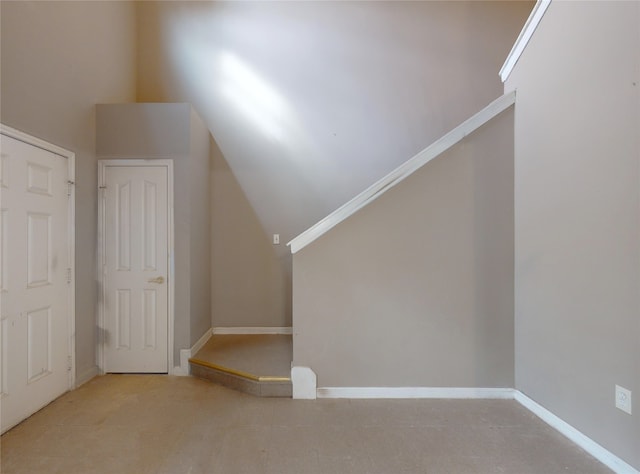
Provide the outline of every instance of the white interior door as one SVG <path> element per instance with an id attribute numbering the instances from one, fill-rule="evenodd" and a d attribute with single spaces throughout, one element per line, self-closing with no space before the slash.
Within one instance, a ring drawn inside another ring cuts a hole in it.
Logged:
<path id="1" fill-rule="evenodd" d="M 104 242 L 103 281 L 104 300 L 103 304 L 104 324 L 103 338 L 104 354 L 104 371 L 122 373 L 168 373 L 168 244 L 169 240 L 168 197 L 168 168 L 164 166 L 121 166 L 108 164 L 103 168 L 104 210 L 103 238 Z"/>
<path id="2" fill-rule="evenodd" d="M 24 419 L 69 389 L 70 383 L 69 373 L 71 369 L 69 300 L 70 270 L 69 231 L 68 159 L 11 137 L 0 135 L 1 164 L 0 219 L 0 272 L 1 300 L 0 307 L 1 377 L 1 423 L 3 432 Z"/>

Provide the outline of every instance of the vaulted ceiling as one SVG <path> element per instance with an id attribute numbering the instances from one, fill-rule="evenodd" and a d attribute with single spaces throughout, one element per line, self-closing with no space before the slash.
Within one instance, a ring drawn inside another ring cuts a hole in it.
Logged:
<path id="1" fill-rule="evenodd" d="M 267 235 L 278 232 L 287 241 L 376 181 L 501 94 L 503 88 L 497 73 L 532 7 L 531 2 L 446 2 L 138 2 L 138 102 L 191 102 L 205 121 Z"/>

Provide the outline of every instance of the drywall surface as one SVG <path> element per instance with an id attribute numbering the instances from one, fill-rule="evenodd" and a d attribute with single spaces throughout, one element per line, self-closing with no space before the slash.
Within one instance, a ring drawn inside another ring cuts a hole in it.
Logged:
<path id="1" fill-rule="evenodd" d="M 134 103 L 98 104 L 96 128 L 96 149 L 101 158 L 127 156 L 139 159 L 148 158 L 165 158 L 179 156 L 186 156 L 190 153 L 191 139 L 190 131 L 191 119 L 191 105 L 184 103 L 173 104 L 155 103 L 140 104 Z"/>
<path id="2" fill-rule="evenodd" d="M 156 103 L 146 104 L 133 103 L 129 104 L 101 104 L 97 106 L 96 141 L 97 156 L 102 159 L 114 158 L 123 159 L 172 159 L 174 164 L 174 267 L 175 274 L 174 325 L 174 361 L 179 361 L 179 349 L 189 349 L 211 326 L 210 297 L 210 280 L 211 264 L 209 234 L 211 226 L 210 199 L 210 183 L 209 134 L 190 104 L 168 104 Z"/>
<path id="3" fill-rule="evenodd" d="M 215 141 L 211 143 L 212 157 L 212 277 L 211 298 L 213 327 L 266 327 L 271 326 L 282 327 L 291 325 L 291 309 L 290 278 L 291 254 L 278 256 L 271 241 L 266 236 L 260 222 Z"/>
<path id="4" fill-rule="evenodd" d="M 506 91 L 517 89 L 515 125 L 515 346 L 516 388 L 630 464 L 640 470 L 640 206 L 640 4 L 636 2 L 553 2 L 504 87 Z M 613 407 L 615 383 L 633 391 L 633 416 Z"/>
<path id="5" fill-rule="evenodd" d="M 319 387 L 362 386 L 385 387 L 399 386 L 454 387 L 512 387 L 514 382 L 513 348 L 513 111 L 511 107 L 345 221 L 293 256 L 293 298 L 294 365 L 310 367 L 317 375 Z"/>
<path id="6" fill-rule="evenodd" d="M 243 258 L 240 269 L 228 257 L 213 268 L 215 284 L 227 276 L 244 272 L 246 280 L 242 309 L 231 305 L 235 298 L 223 298 L 216 307 L 214 318 L 232 325 L 278 325 L 291 320 L 290 305 L 281 303 L 290 295 L 291 270 L 287 242 L 453 128 L 503 92 L 497 73 L 531 8 L 532 2 L 138 2 L 138 101 L 191 102 L 207 124 L 237 185 L 224 188 L 235 194 L 224 196 L 217 192 L 218 199 L 235 201 L 239 191 L 250 208 L 235 217 L 234 226 L 224 232 L 232 241 L 247 242 L 265 241 Z M 271 240 L 274 233 L 280 234 L 282 245 L 272 247 Z M 254 235 L 230 234 L 232 229 L 240 233 L 253 229 Z"/>
<path id="7" fill-rule="evenodd" d="M 96 318 L 97 284 L 96 278 L 97 178 L 95 148 L 95 102 L 135 100 L 136 50 L 135 8 L 128 2 L 4 2 L 0 4 L 1 22 L 1 95 L 0 120 L 5 124 L 70 150 L 76 153 L 76 359 L 77 379 L 81 382 L 96 373 Z"/>
<path id="8" fill-rule="evenodd" d="M 174 269 L 175 275 L 174 320 L 174 361 L 179 360 L 179 350 L 190 348 L 190 278 L 190 171 L 189 167 L 190 139 L 190 122 L 191 106 L 187 104 L 98 104 L 96 116 L 96 153 L 99 159 L 174 159 Z"/>
<path id="9" fill-rule="evenodd" d="M 211 249 L 211 232 L 212 224 L 211 201 L 211 185 L 210 176 L 212 167 L 210 145 L 210 133 L 197 113 L 190 106 L 190 175 L 189 186 L 190 208 L 190 335 L 190 348 L 212 327 L 211 302 L 211 274 L 212 270 Z M 187 190 L 177 188 L 176 192 L 182 192 Z"/>

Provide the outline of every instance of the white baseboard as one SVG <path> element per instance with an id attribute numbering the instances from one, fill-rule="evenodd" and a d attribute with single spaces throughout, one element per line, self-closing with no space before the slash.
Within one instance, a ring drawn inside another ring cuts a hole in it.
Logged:
<path id="1" fill-rule="evenodd" d="M 603 447 L 566 422 L 519 391 L 511 388 L 473 388 L 421 387 L 319 387 L 316 392 L 317 398 L 385 399 L 399 399 L 416 398 L 432 399 L 436 398 L 449 399 L 514 399 L 523 406 L 595 458 L 617 473 L 622 474 L 640 474 L 640 472 L 620 458 Z"/>
<path id="2" fill-rule="evenodd" d="M 208 341 L 211 337 L 213 333 L 213 329 L 207 329 L 198 341 L 189 349 L 184 349 L 180 350 L 180 366 L 175 366 L 171 372 L 171 375 L 180 376 L 186 376 L 190 375 L 189 362 L 188 364 L 189 359 L 199 351 Z"/>
<path id="3" fill-rule="evenodd" d="M 180 365 L 174 367 L 170 374 L 176 376 L 186 376 L 190 375 L 189 365 L 188 361 L 191 357 L 191 349 L 181 349 L 180 352 Z"/>
<path id="4" fill-rule="evenodd" d="M 508 388 L 485 388 L 431 387 L 322 387 L 317 389 L 317 398 L 343 398 L 366 399 L 402 399 L 419 398 L 432 399 L 436 398 L 457 399 L 514 399 L 514 389 Z"/>
<path id="5" fill-rule="evenodd" d="M 317 399 L 317 376 L 310 368 L 302 366 L 292 366 L 291 371 L 292 393 L 292 399 Z"/>
<path id="6" fill-rule="evenodd" d="M 586 451 L 595 458 L 617 473 L 622 474 L 640 474 L 637 470 L 624 461 L 560 418 L 525 395 L 521 392 L 516 390 L 513 397 L 523 406 L 566 437 Z"/>
<path id="7" fill-rule="evenodd" d="M 247 334 L 245 335 L 256 334 L 275 334 L 292 335 L 292 327 L 216 327 L 212 329 L 213 334 L 226 335 L 240 335 Z"/>
<path id="8" fill-rule="evenodd" d="M 192 346 L 190 350 L 191 354 L 190 357 L 196 354 L 208 341 L 211 337 L 213 333 L 213 329 L 211 328 L 205 331 L 205 332 L 197 342 Z"/>
<path id="9" fill-rule="evenodd" d="M 98 366 L 94 366 L 77 375 L 75 379 L 75 384 L 74 388 L 78 388 L 100 374 Z"/>

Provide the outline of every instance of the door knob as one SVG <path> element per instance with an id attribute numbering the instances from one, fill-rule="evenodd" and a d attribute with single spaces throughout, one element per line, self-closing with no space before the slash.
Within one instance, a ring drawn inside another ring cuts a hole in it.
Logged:
<path id="1" fill-rule="evenodd" d="M 160 284 L 164 283 L 164 277 L 162 276 L 158 276 L 160 277 L 153 278 L 148 280 L 149 283 L 155 283 Z"/>

